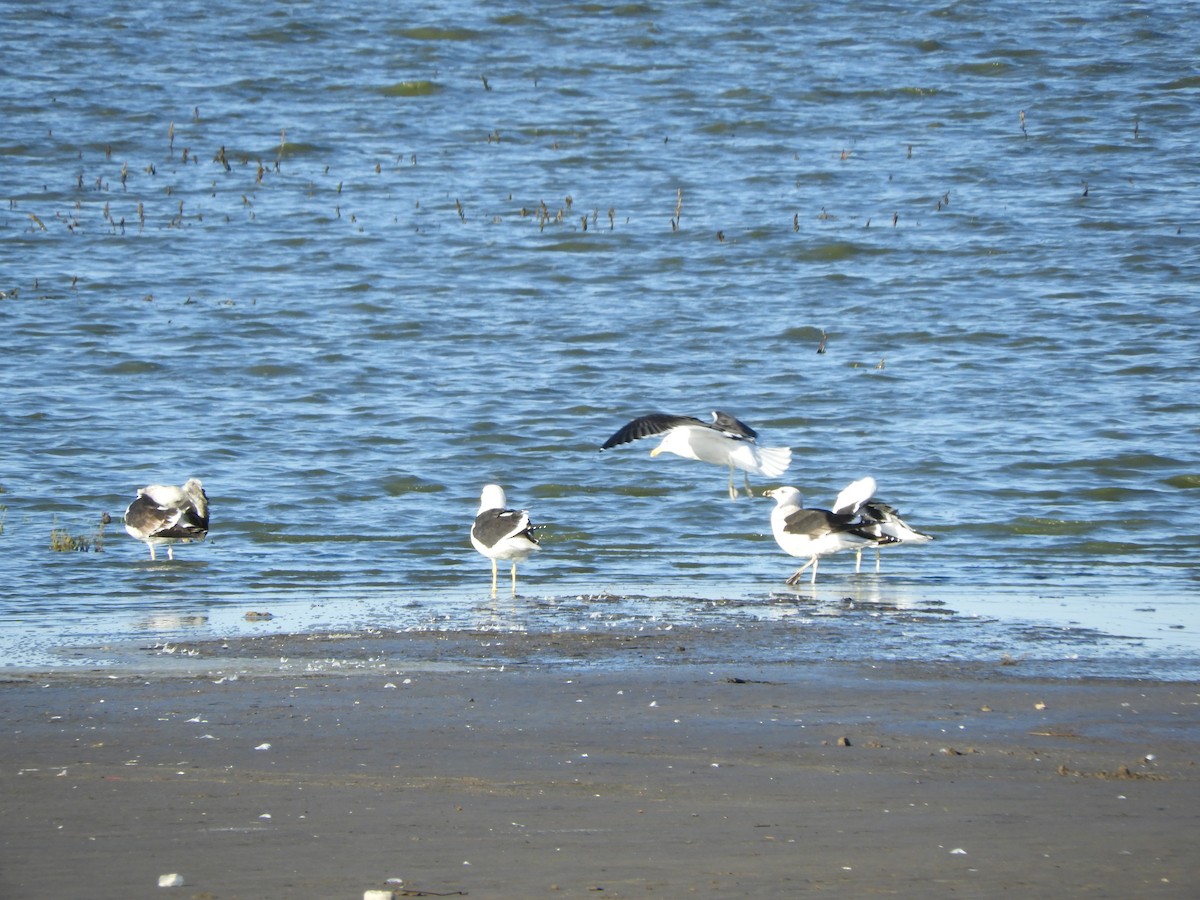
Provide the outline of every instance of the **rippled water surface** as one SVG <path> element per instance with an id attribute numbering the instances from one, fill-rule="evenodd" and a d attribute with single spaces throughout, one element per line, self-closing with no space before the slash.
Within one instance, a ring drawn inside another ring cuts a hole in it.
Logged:
<path id="1" fill-rule="evenodd" d="M 1200 37 L 1188 4 L 968 2 L 942 4 L 434 4 L 418 11 L 360 2 L 267 4 L 253 17 L 225 1 L 0 6 L 7 71 L 0 100 L 0 656 L 9 666 L 101 658 L 74 648 L 130 638 L 324 627 L 553 629 L 737 628 L 786 616 L 822 622 L 796 654 L 1080 660 L 1086 671 L 1192 677 L 1200 673 L 1199 536 L 1189 514 L 1200 486 L 1198 179 Z M 825 560 L 816 589 L 782 586 L 796 565 L 770 538 L 767 499 L 728 501 L 722 469 L 671 457 L 649 458 L 650 441 L 598 453 L 599 444 L 630 417 L 655 410 L 704 416 L 720 407 L 796 453 L 789 480 L 818 507 L 863 473 L 935 542 L 885 554 L 881 573 L 855 574 L 851 556 Z M 213 505 L 212 539 L 155 564 L 118 522 L 137 485 L 202 477 Z M 522 568 L 522 598 L 491 603 L 488 565 L 466 541 L 481 485 L 494 480 L 544 524 L 544 551 Z M 53 552 L 54 531 L 81 539 L 100 552 Z M 246 623 L 245 611 L 272 611 L 271 622 Z"/>

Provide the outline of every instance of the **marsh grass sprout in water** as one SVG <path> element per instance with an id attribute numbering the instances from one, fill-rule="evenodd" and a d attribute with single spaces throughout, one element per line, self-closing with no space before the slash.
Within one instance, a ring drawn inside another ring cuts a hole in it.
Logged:
<path id="1" fill-rule="evenodd" d="M 104 532 L 105 526 L 111 522 L 111 516 L 107 513 L 103 513 L 97 525 L 90 534 L 72 534 L 70 530 L 59 526 L 55 517 L 50 537 L 50 549 L 55 552 L 103 552 Z M 2 531 L 3 519 L 0 514 L 0 531 Z"/>

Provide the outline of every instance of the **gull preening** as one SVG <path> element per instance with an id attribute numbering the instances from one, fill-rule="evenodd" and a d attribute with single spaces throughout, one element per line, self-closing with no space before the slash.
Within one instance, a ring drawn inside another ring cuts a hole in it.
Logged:
<path id="1" fill-rule="evenodd" d="M 933 540 L 933 536 L 916 530 L 901 518 L 899 511 L 894 507 L 876 498 L 872 498 L 860 506 L 859 513 L 879 539 L 875 542 L 876 556 L 875 572 L 880 572 L 880 548 L 887 545 L 907 543 L 923 543 Z M 863 546 L 857 548 L 856 573 L 860 569 Z"/>
<path id="2" fill-rule="evenodd" d="M 502 486 L 489 484 L 482 489 L 479 509 L 471 530 L 471 542 L 477 551 L 491 560 L 492 576 L 492 596 L 496 596 L 498 574 L 497 563 L 499 559 L 511 560 L 512 595 L 516 596 L 517 574 L 517 562 L 526 560 L 530 554 L 541 548 L 534 534 L 535 526 L 531 524 L 527 510 L 506 509 L 506 497 Z"/>
<path id="3" fill-rule="evenodd" d="M 729 496 L 735 501 L 739 493 L 733 482 L 735 469 L 743 469 L 747 496 L 753 496 L 747 474 L 755 474 L 774 479 L 780 476 L 790 467 L 792 450 L 785 447 L 760 447 L 757 442 L 757 432 L 733 416 L 719 411 L 711 412 L 712 422 L 705 422 L 695 417 L 653 413 L 632 420 L 610 437 L 600 449 L 604 450 L 647 437 L 662 435 L 661 441 L 651 452 L 652 458 L 665 453 L 729 467 Z"/>
<path id="4" fill-rule="evenodd" d="M 166 545 L 169 559 L 173 559 L 173 544 L 204 540 L 209 530 L 209 503 L 200 480 L 192 477 L 181 487 L 153 484 L 138 490 L 136 499 L 127 507 L 124 517 L 125 530 L 133 537 L 146 543 L 152 560 L 156 560 L 155 545 Z"/>
<path id="5" fill-rule="evenodd" d="M 869 476 L 852 483 L 839 494 L 832 510 L 804 508 L 802 494 L 797 488 L 787 485 L 765 493 L 777 502 L 771 514 L 772 532 L 779 546 L 790 555 L 809 560 L 786 580 L 787 584 L 797 584 L 803 572 L 811 567 L 811 582 L 815 584 L 819 558 L 845 549 L 860 548 L 891 540 L 872 530 L 872 525 L 859 515 L 860 508 L 873 496 L 876 486 L 875 480 Z"/>

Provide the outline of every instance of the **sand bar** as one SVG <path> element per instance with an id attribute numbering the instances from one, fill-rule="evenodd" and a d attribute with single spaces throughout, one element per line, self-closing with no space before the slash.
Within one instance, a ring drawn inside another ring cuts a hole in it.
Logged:
<path id="1" fill-rule="evenodd" d="M 212 644 L 122 669 L 11 674 L 0 686 L 4 725 L 0 746 L 0 897 L 361 898 L 366 890 L 394 890 L 395 896 L 550 897 L 1003 896 L 1200 897 L 1195 845 L 1200 826 L 1200 686 L 1194 683 L 1027 677 L 1015 661 L 927 664 L 726 661 L 702 634 L 617 642 L 574 635 L 497 636 L 462 633 L 436 636 L 286 636 Z M 183 876 L 182 887 L 157 887 L 167 873 Z"/>

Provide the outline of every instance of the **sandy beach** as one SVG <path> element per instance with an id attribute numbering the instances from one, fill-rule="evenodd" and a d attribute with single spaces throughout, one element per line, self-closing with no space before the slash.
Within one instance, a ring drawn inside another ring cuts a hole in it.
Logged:
<path id="1" fill-rule="evenodd" d="M 361 898 L 367 890 L 394 891 L 394 896 L 555 897 L 723 896 L 939 896 L 1196 897 L 1200 892 L 1194 840 L 1200 832 L 1200 687 L 1186 683 L 1027 677 L 1012 661 L 972 664 L 723 663 L 711 636 L 699 633 L 630 641 L 565 635 L 280 636 L 214 643 L 108 670 L 10 673 L 0 687 L 4 726 L 0 747 L 0 895 L 6 898 Z M 158 887 L 164 874 L 180 874 L 183 886 Z"/>

